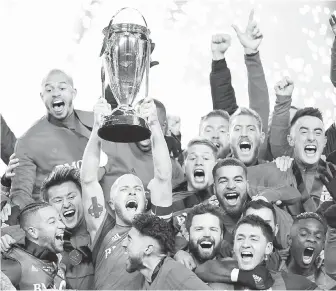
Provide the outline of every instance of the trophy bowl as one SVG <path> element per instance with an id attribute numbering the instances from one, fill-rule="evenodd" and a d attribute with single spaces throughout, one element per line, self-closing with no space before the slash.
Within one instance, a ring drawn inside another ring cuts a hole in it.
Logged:
<path id="1" fill-rule="evenodd" d="M 107 75 L 109 84 L 112 92 L 118 104 L 117 108 L 113 110 L 110 116 L 105 116 L 103 123 L 98 131 L 98 135 L 103 139 L 115 142 L 127 143 L 138 142 L 150 138 L 151 133 L 147 124 L 146 120 L 139 116 L 133 108 L 132 104 L 138 94 L 143 78 L 145 70 L 146 72 L 146 97 L 148 94 L 148 79 L 150 60 L 150 55 L 151 41 L 149 37 L 150 33 L 145 20 L 146 26 L 130 23 L 126 23 L 112 24 L 113 17 L 105 33 L 105 37 L 103 47 L 101 54 L 103 63 L 102 74 L 103 94 L 105 90 L 105 75 Z"/>

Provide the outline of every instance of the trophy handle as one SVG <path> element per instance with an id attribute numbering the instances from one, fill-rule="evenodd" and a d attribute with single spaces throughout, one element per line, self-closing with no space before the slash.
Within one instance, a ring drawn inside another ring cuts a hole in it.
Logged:
<path id="1" fill-rule="evenodd" d="M 138 12 L 138 13 L 142 18 L 146 26 L 147 29 L 148 27 L 147 23 L 144 17 L 141 13 L 140 11 L 135 8 L 129 7 L 124 7 L 122 8 L 118 11 L 116 13 L 114 16 L 113 15 L 109 24 L 109 27 L 113 22 L 114 18 L 122 11 L 128 9 L 134 10 L 134 11 Z"/>

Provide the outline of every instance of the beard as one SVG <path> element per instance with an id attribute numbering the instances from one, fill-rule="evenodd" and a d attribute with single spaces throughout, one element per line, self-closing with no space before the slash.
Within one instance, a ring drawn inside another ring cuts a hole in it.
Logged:
<path id="1" fill-rule="evenodd" d="M 202 254 L 199 248 L 200 243 L 204 240 L 200 239 L 197 242 L 190 240 L 188 245 L 189 249 L 189 251 L 195 258 L 198 262 L 203 263 L 206 261 L 214 259 L 218 254 L 219 253 L 220 245 L 219 243 L 217 246 L 215 246 L 215 243 L 213 239 L 210 240 L 213 244 L 214 245 L 213 250 L 210 254 Z"/>
<path id="2" fill-rule="evenodd" d="M 249 159 L 249 160 L 243 162 L 247 166 L 251 166 L 253 162 L 257 159 L 259 154 L 259 150 L 260 144 L 256 144 L 258 145 L 254 145 L 253 153 L 252 154 Z M 232 147 L 232 152 L 234 157 L 242 161 L 243 161 L 239 156 L 238 151 L 238 146 L 236 147 Z"/>
<path id="3" fill-rule="evenodd" d="M 223 209 L 229 216 L 238 218 L 242 215 L 243 209 L 247 199 L 248 194 L 246 193 L 242 194 L 240 194 L 240 198 L 238 199 L 241 199 L 237 204 L 233 206 L 228 204 L 225 200 L 224 194 L 219 197 L 217 195 L 217 200 L 218 200 L 220 204 Z"/>
<path id="4" fill-rule="evenodd" d="M 126 270 L 128 273 L 132 273 L 136 271 L 139 271 L 144 268 L 144 266 L 140 255 L 132 257 L 130 256 L 129 255 L 128 261 L 126 265 Z"/>
<path id="5" fill-rule="evenodd" d="M 117 217 L 118 215 L 119 219 L 120 219 L 126 224 L 130 226 L 132 225 L 132 222 L 133 218 L 131 219 L 127 216 L 125 212 L 128 210 L 121 208 L 123 207 L 118 204 L 115 204 L 115 212 Z"/>

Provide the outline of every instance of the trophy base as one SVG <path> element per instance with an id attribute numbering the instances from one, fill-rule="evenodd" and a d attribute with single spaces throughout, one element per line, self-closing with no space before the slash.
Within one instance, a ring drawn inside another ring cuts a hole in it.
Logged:
<path id="1" fill-rule="evenodd" d="M 142 141 L 150 138 L 151 133 L 145 120 L 139 116 L 133 115 L 113 115 L 107 116 L 104 121 L 98 132 L 99 137 L 105 140 L 113 142 L 126 143 L 133 143 Z"/>

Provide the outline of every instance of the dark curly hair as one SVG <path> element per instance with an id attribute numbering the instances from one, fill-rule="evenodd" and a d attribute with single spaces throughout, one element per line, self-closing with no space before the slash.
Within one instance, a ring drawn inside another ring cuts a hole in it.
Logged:
<path id="1" fill-rule="evenodd" d="M 233 158 L 226 158 L 224 159 L 219 159 L 217 163 L 214 167 L 212 173 L 213 173 L 213 177 L 215 178 L 217 173 L 217 170 L 223 167 L 230 166 L 234 166 L 241 167 L 243 170 L 246 178 L 247 176 L 247 168 L 245 164 L 241 161 L 239 159 Z"/>
<path id="2" fill-rule="evenodd" d="M 149 236 L 156 240 L 159 244 L 161 248 L 161 252 L 165 254 L 173 253 L 175 246 L 175 236 L 173 227 L 172 223 L 166 221 L 154 215 L 145 213 L 142 213 L 135 216 L 131 225 L 137 230 L 144 236 Z"/>

